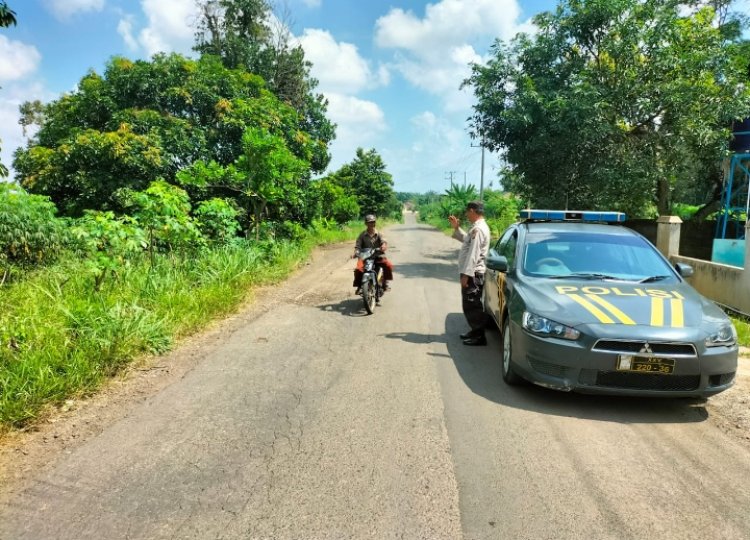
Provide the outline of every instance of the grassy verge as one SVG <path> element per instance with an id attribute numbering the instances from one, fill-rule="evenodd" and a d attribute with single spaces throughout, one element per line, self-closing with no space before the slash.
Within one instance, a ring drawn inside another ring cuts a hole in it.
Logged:
<path id="1" fill-rule="evenodd" d="M 730 315 L 730 317 L 737 331 L 738 335 L 738 341 L 740 345 L 746 347 L 750 347 L 750 321 L 746 318 Z"/>
<path id="2" fill-rule="evenodd" d="M 165 352 L 181 337 L 197 331 L 210 321 L 234 311 L 245 300 L 252 286 L 277 282 L 283 279 L 307 258 L 315 245 L 351 240 L 358 233 L 357 229 L 332 230 L 320 228 L 298 242 L 277 242 L 260 245 L 244 244 L 220 248 L 191 256 L 165 256 L 157 258 L 153 268 L 145 257 L 123 268 L 98 291 L 93 291 L 92 282 L 81 261 L 69 259 L 54 267 L 37 273 L 0 291 L 0 433 L 27 425 L 43 414 L 48 406 L 92 393 L 109 377 L 143 354 Z"/>

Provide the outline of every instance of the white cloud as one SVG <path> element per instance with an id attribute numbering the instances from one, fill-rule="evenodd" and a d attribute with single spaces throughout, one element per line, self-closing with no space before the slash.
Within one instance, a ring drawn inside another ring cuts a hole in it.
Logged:
<path id="1" fill-rule="evenodd" d="M 375 146 L 379 136 L 387 129 L 384 113 L 376 103 L 337 93 L 325 93 L 329 101 L 327 116 L 337 125 L 336 136 L 331 148 L 332 160 L 328 170 L 335 169 L 342 164 L 349 162 L 353 159 L 357 148 L 361 147 L 366 149 Z"/>
<path id="2" fill-rule="evenodd" d="M 481 149 L 472 145 L 463 128 L 463 123 L 450 115 L 445 116 L 431 111 L 424 111 L 409 118 L 409 138 L 411 142 L 407 145 L 387 145 L 382 148 L 382 154 L 386 163 L 395 164 L 394 179 L 396 189 L 406 191 L 423 191 L 433 190 L 441 192 L 449 187 L 451 175 L 455 182 L 463 183 L 464 179 L 478 188 L 480 183 L 481 165 Z M 485 173 L 489 176 L 490 158 L 487 154 L 487 169 Z"/>
<path id="3" fill-rule="evenodd" d="M 365 89 L 387 84 L 389 77 L 387 69 L 382 65 L 376 72 L 372 71 L 367 61 L 361 57 L 355 45 L 344 42 L 337 42 L 328 31 L 316 29 L 306 29 L 302 36 L 298 38 L 305 52 L 305 58 L 313 63 L 311 73 L 320 83 L 319 89 L 323 92 L 328 91 L 332 92 L 353 94 Z"/>
<path id="4" fill-rule="evenodd" d="M 148 25 L 139 33 L 137 41 L 149 57 L 158 52 L 179 52 L 185 54 L 190 54 L 194 40 L 194 26 L 197 15 L 197 8 L 194 0 L 141 0 L 142 9 L 148 21 Z M 127 43 L 129 38 L 120 31 Z"/>
<path id="5" fill-rule="evenodd" d="M 482 55 L 475 47 L 489 48 L 495 38 L 510 39 L 519 31 L 529 28 L 518 24 L 520 8 L 516 0 L 444 0 L 426 6 L 424 18 L 420 18 L 411 11 L 395 8 L 376 22 L 375 37 L 376 44 L 383 48 L 397 49 L 393 66 L 412 84 L 442 98 L 448 111 L 467 110 L 472 100 L 468 92 L 459 90 L 462 81 L 470 75 L 469 62 L 482 62 Z"/>
<path id="6" fill-rule="evenodd" d="M 8 39 L 5 35 L 0 35 L 0 81 L 7 81 L 18 80 L 23 78 L 36 70 L 41 59 L 41 55 L 35 47 L 21 42 Z"/>
<path id="7" fill-rule="evenodd" d="M 136 51 L 139 45 L 133 33 L 133 23 L 134 17 L 131 15 L 127 15 L 122 18 L 118 24 L 117 30 L 125 42 L 128 48 L 132 51 Z"/>
<path id="8" fill-rule="evenodd" d="M 429 56 L 444 50 L 446 45 L 454 45 L 469 41 L 474 37 L 485 35 L 507 39 L 515 34 L 517 22 L 521 10 L 516 0 L 443 0 L 436 4 L 427 4 L 424 18 L 420 19 L 411 12 L 396 7 L 376 22 L 376 40 L 380 46 L 406 49 L 414 52 L 421 56 Z"/>
<path id="9" fill-rule="evenodd" d="M 43 88 L 41 84 L 35 83 L 29 85 L 15 84 L 4 87 L 0 93 L 0 118 L 5 119 L 0 124 L 0 145 L 3 149 L 0 153 L 0 161 L 10 169 L 10 176 L 13 177 L 14 173 L 11 166 L 13 153 L 18 148 L 26 145 L 26 139 L 18 122 L 20 117 L 19 108 L 24 101 L 32 101 L 37 99 L 45 103 L 55 98 L 53 94 Z M 27 132 L 27 137 L 33 134 Z"/>
<path id="10" fill-rule="evenodd" d="M 105 0 L 46 0 L 46 4 L 58 20 L 67 20 L 75 14 L 80 12 L 97 11 L 102 11 L 105 4 Z"/>

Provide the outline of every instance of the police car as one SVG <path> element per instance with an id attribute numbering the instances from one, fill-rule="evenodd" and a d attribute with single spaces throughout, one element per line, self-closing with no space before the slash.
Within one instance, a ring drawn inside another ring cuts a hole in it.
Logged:
<path id="1" fill-rule="evenodd" d="M 673 266 L 645 237 L 622 225 L 626 216 L 618 212 L 587 212 L 523 210 L 519 222 L 511 225 L 489 251 L 483 301 L 485 310 L 501 329 L 502 377 L 510 385 L 526 380 L 556 390 L 644 396 L 706 397 L 728 389 L 734 382 L 738 355 L 737 332 L 724 312 L 684 281 L 693 273 L 692 266 L 678 263 Z"/>

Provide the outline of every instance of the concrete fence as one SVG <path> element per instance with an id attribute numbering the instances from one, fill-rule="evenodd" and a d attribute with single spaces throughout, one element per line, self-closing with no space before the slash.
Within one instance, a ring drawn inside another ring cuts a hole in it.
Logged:
<path id="1" fill-rule="evenodd" d="M 745 241 L 745 264 L 744 268 L 722 264 L 695 258 L 682 256 L 679 253 L 681 226 L 682 222 L 680 218 L 675 216 L 662 216 L 657 221 L 657 235 L 656 246 L 673 264 L 679 262 L 688 264 L 694 268 L 694 275 L 686 279 L 698 292 L 717 303 L 730 308 L 745 315 L 750 316 L 750 253 L 750 241 Z M 750 238 L 750 220 L 745 225 L 745 239 Z"/>

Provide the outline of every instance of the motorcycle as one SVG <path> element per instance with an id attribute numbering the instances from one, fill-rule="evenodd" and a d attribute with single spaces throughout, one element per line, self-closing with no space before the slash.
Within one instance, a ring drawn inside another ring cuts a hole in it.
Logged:
<path id="1" fill-rule="evenodd" d="M 384 291 L 383 282 L 383 272 L 382 267 L 378 262 L 378 258 L 383 254 L 383 250 L 367 248 L 360 251 L 358 255 L 359 259 L 363 261 L 364 270 L 361 283 L 360 294 L 363 299 L 364 305 L 368 314 L 372 314 L 376 305 L 378 305 L 382 296 Z"/>

